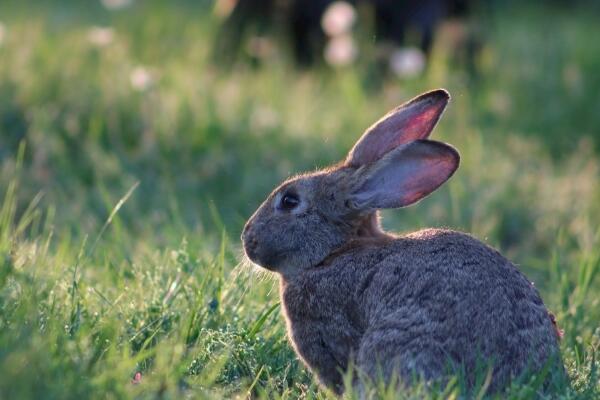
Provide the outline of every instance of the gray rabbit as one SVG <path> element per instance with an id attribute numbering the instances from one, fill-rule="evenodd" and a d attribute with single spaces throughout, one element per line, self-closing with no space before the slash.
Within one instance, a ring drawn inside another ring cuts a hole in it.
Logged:
<path id="1" fill-rule="evenodd" d="M 445 229 L 425 229 L 401 237 L 381 231 L 377 210 L 408 206 L 427 196 L 452 176 L 459 164 L 459 154 L 451 145 L 427 139 L 449 101 L 449 94 L 441 89 L 423 94 L 393 110 L 366 131 L 343 162 L 320 171 L 292 177 L 274 190 L 246 224 L 242 236 L 245 252 L 252 261 L 279 274 L 281 299 L 289 337 L 296 352 L 322 383 L 340 395 L 344 391 L 343 375 L 353 364 L 363 377 L 408 383 L 415 377 L 442 382 L 447 375 L 463 371 L 469 384 L 473 384 L 476 367 L 482 364 L 492 367 L 490 390 L 499 390 L 525 371 L 538 371 L 555 359 L 560 360 L 557 334 L 550 316 L 534 286 L 515 266 L 497 251 L 469 235 Z M 357 379 L 355 385 L 362 391 L 362 380 Z"/>

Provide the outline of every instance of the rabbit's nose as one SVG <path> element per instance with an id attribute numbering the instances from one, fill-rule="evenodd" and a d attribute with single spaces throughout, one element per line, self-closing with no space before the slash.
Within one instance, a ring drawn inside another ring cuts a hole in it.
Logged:
<path id="1" fill-rule="evenodd" d="M 244 226 L 244 228 L 241 235 L 241 239 L 243 243 L 244 247 L 252 252 L 256 249 L 257 245 L 257 241 L 253 234 L 252 233 L 252 225 L 249 220 L 249 222 Z"/>
<path id="2" fill-rule="evenodd" d="M 245 225 L 244 227 L 240 239 L 241 237 L 242 242 L 245 242 L 248 236 L 248 232 L 250 228 L 250 222 L 248 221 Z"/>

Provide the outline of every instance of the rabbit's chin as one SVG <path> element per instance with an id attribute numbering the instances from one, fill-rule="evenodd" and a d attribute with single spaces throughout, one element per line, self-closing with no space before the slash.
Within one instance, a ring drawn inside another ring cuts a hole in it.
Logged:
<path id="1" fill-rule="evenodd" d="M 266 276 L 271 275 L 270 273 L 271 271 L 266 269 L 252 261 L 246 254 L 244 254 L 241 261 L 240 266 L 249 270 L 254 274 L 261 276 Z"/>
<path id="2" fill-rule="evenodd" d="M 285 262 L 285 257 L 283 256 L 274 255 L 272 256 L 265 257 L 261 260 L 253 260 L 254 264 L 261 268 L 272 272 L 281 273 L 284 268 Z"/>
<path id="3" fill-rule="evenodd" d="M 245 252 L 245 260 L 247 260 L 247 263 L 252 265 L 257 268 L 264 270 L 267 270 L 273 272 L 277 272 L 277 268 L 273 267 L 271 257 L 267 257 L 260 255 L 255 252 L 249 252 L 247 249 Z"/>
<path id="4" fill-rule="evenodd" d="M 294 257 L 287 257 L 287 254 L 283 254 L 266 258 L 261 260 L 250 258 L 246 253 L 245 258 L 247 264 L 252 266 L 256 270 L 262 272 L 272 272 L 284 277 L 290 278 L 298 272 L 301 268 L 294 264 Z"/>

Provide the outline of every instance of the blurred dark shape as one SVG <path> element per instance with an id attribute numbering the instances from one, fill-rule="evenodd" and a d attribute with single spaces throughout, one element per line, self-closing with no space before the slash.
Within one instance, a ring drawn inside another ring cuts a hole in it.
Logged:
<path id="1" fill-rule="evenodd" d="M 468 9 L 468 0 L 411 0 L 407 1 L 389 0 L 372 0 L 375 11 L 376 40 L 389 40 L 398 45 L 403 45 L 405 41 L 406 30 L 412 29 L 419 33 L 420 39 L 419 47 L 427 56 L 431 50 L 435 29 L 445 18 L 457 16 L 466 16 Z"/>
<path id="2" fill-rule="evenodd" d="M 326 37 L 321 27 L 321 17 L 329 5 L 335 1 L 328 0 L 292 0 L 289 18 L 293 51 L 296 62 L 301 65 L 310 65 L 315 61 L 315 57 L 319 57 L 323 53 Z"/>
<path id="3" fill-rule="evenodd" d="M 214 58 L 220 66 L 230 66 L 240 54 L 241 46 L 250 41 L 249 53 L 252 62 L 259 63 L 264 52 L 256 51 L 250 36 L 263 38 L 274 31 L 278 34 L 282 34 L 290 47 L 295 61 L 299 66 L 310 66 L 321 60 L 329 41 L 334 39 L 323 31 L 323 16 L 336 1 L 328 0 L 218 0 L 216 8 L 218 13 L 225 15 L 214 46 Z M 407 45 L 407 36 L 414 40 L 426 59 L 430 54 L 436 28 L 447 18 L 467 15 L 471 8 L 470 0 L 349 0 L 344 2 L 359 10 L 359 24 L 369 26 L 368 16 L 372 16 L 372 24 L 376 43 L 400 47 Z"/>
<path id="4" fill-rule="evenodd" d="M 313 63 L 315 54 L 322 53 L 324 43 L 326 38 L 320 26 L 320 20 L 323 13 L 332 0 L 291 0 L 287 1 L 271 0 L 217 0 L 217 13 L 227 14 L 219 30 L 214 49 L 215 59 L 222 65 L 229 65 L 234 62 L 240 52 L 240 48 L 248 38 L 248 33 L 255 36 L 261 37 L 272 31 L 276 22 L 280 22 L 285 33 L 289 38 L 295 60 L 299 65 L 309 65 Z M 250 56 L 255 55 L 251 47 Z"/>

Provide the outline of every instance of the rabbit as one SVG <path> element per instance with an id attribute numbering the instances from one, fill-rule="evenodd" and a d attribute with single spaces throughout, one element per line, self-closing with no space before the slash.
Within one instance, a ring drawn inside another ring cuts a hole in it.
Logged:
<path id="1" fill-rule="evenodd" d="M 276 188 L 246 223 L 242 235 L 244 252 L 251 261 L 279 276 L 282 307 L 291 344 L 302 362 L 318 376 L 320 383 L 340 395 L 344 392 L 343 375 L 352 367 L 358 372 L 352 384 L 363 391 L 365 378 L 410 385 L 414 378 L 442 382 L 451 374 L 464 371 L 467 384 L 474 385 L 476 367 L 482 362 L 493 369 L 488 391 L 499 391 L 526 371 L 538 372 L 554 359 L 560 360 L 558 338 L 551 318 L 536 288 L 516 267 L 496 250 L 467 234 L 445 229 L 425 229 L 402 236 L 383 232 L 377 210 L 405 207 L 427 196 L 451 177 L 459 166 L 459 153 L 451 145 L 427 139 L 451 99 L 447 91 L 440 89 L 423 94 L 394 109 L 368 129 L 341 163 L 321 170 L 292 177 Z"/>

